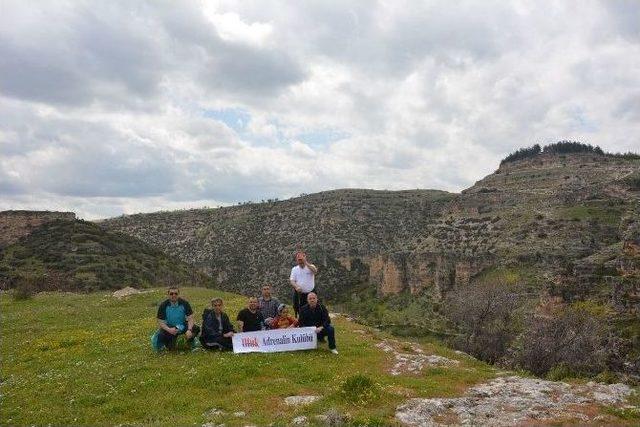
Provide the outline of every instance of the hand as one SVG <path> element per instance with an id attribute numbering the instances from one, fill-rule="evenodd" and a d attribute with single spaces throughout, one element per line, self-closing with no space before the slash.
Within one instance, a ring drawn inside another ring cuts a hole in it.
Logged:
<path id="1" fill-rule="evenodd" d="M 301 287 L 296 285 L 295 288 L 295 289 L 297 292 L 301 292 Z"/>
<path id="2" fill-rule="evenodd" d="M 234 336 L 234 332 L 229 332 L 227 333 L 222 335 L 225 337 L 230 338 Z"/>
<path id="3" fill-rule="evenodd" d="M 174 327 L 172 327 L 167 330 L 167 332 L 168 332 L 172 335 L 177 335 L 179 331 L 178 328 Z"/>
<path id="4" fill-rule="evenodd" d="M 316 333 L 320 333 L 323 329 L 323 327 L 316 327 L 315 330 Z"/>
<path id="5" fill-rule="evenodd" d="M 187 339 L 191 339 L 194 335 L 192 331 L 191 330 L 187 330 L 187 333 L 186 331 L 185 335 Z"/>

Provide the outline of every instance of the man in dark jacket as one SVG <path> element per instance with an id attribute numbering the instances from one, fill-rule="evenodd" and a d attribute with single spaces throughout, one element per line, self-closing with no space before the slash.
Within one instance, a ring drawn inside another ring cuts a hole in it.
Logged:
<path id="1" fill-rule="evenodd" d="M 212 308 L 206 308 L 203 313 L 202 331 L 200 339 L 203 347 L 207 349 L 231 350 L 233 347 L 232 342 L 232 338 L 235 332 L 227 314 L 223 312 L 223 300 L 220 298 L 214 298 L 211 302 Z"/>
<path id="2" fill-rule="evenodd" d="M 315 327 L 318 339 L 321 340 L 326 336 L 328 339 L 329 348 L 333 354 L 339 354 L 336 348 L 335 335 L 335 331 L 333 327 L 327 310 L 325 306 L 318 302 L 317 296 L 314 292 L 310 292 L 307 296 L 307 304 L 301 307 L 299 317 L 299 326 L 304 327 Z"/>

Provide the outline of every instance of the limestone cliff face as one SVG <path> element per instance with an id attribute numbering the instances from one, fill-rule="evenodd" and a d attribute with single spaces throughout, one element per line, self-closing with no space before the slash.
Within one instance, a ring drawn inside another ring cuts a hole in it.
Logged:
<path id="1" fill-rule="evenodd" d="M 76 216 L 74 212 L 27 211 L 13 210 L 0 212 L 0 248 L 5 247 L 16 242 L 21 238 L 29 234 L 34 230 L 46 223 L 56 220 L 75 220 Z"/>
<path id="2" fill-rule="evenodd" d="M 633 300 L 637 282 L 634 275 L 637 268 L 632 257 L 614 254 L 636 254 L 638 237 L 624 237 L 623 223 L 640 199 L 638 188 L 628 184 L 628 177 L 640 173 L 640 160 L 593 154 L 552 155 L 544 154 L 534 158 L 508 163 L 460 194 L 426 190 L 403 191 L 335 190 L 282 201 L 248 204 L 231 207 L 135 215 L 105 220 L 101 226 L 138 237 L 210 274 L 223 288 L 246 293 L 255 292 L 262 282 L 272 282 L 282 295 L 289 293 L 288 277 L 296 247 L 302 246 L 320 269 L 317 279 L 319 288 L 326 296 L 339 296 L 354 287 L 372 286 L 380 296 L 406 291 L 416 294 L 427 289 L 437 297 L 458 286 L 466 286 L 478 279 L 506 271 L 516 280 L 532 279 L 541 286 L 553 286 L 573 274 L 602 281 L 604 276 L 633 278 L 608 287 L 605 293 L 612 298 L 620 287 L 625 305 Z M 611 270 L 619 273 L 606 275 L 609 264 L 601 269 L 599 255 L 619 247 L 605 262 L 617 260 Z"/>

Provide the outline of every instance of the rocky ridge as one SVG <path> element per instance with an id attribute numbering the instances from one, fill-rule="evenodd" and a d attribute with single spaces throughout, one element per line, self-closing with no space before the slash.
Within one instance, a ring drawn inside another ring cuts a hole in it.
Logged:
<path id="1" fill-rule="evenodd" d="M 241 293 L 254 292 L 263 282 L 272 282 L 282 296 L 289 292 L 288 277 L 296 247 L 303 247 L 320 267 L 318 282 L 324 296 L 343 295 L 353 289 L 374 288 L 380 296 L 408 291 L 414 294 L 427 290 L 438 297 L 450 290 L 508 268 L 518 277 L 526 276 L 531 284 L 563 292 L 571 280 L 579 283 L 575 291 L 601 289 L 619 310 L 629 314 L 638 314 L 638 258 L 640 189 L 633 178 L 640 175 L 640 160 L 588 153 L 575 153 L 566 155 L 548 154 L 502 164 L 498 170 L 459 194 L 428 190 L 397 191 L 337 190 L 308 195 L 288 200 L 245 204 L 240 206 L 124 216 L 103 221 L 103 227 L 135 236 L 170 253 L 212 275 L 221 287 Z"/>

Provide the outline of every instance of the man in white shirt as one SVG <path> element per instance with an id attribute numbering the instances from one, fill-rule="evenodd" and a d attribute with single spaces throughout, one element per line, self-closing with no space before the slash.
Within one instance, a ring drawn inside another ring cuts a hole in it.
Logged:
<path id="1" fill-rule="evenodd" d="M 298 252 L 296 255 L 296 259 L 297 265 L 292 268 L 290 278 L 291 285 L 294 289 L 293 300 L 294 311 L 297 318 L 300 308 L 307 303 L 307 295 L 315 290 L 315 274 L 318 272 L 316 266 L 308 262 L 306 255 L 302 252 Z"/>

